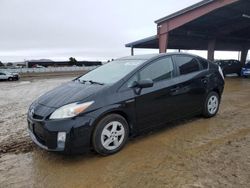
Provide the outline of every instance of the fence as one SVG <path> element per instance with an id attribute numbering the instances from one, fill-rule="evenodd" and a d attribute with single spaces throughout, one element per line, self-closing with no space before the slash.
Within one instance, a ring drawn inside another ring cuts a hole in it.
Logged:
<path id="1" fill-rule="evenodd" d="M 44 68 L 46 67 L 42 68 L 18 68 L 4 69 L 0 69 L 0 71 L 5 71 L 19 73 L 34 73 L 51 72 L 62 72 L 79 71 L 89 71 L 94 69 L 99 66 L 90 66 L 86 67 L 52 67 Z"/>

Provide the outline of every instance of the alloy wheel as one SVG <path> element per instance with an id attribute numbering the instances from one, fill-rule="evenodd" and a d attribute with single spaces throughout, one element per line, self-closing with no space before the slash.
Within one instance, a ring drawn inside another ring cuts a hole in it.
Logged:
<path id="1" fill-rule="evenodd" d="M 215 114 L 217 110 L 219 105 L 219 101 L 217 97 L 218 96 L 213 95 L 209 98 L 207 108 L 208 108 L 208 112 L 211 114 Z"/>
<path id="2" fill-rule="evenodd" d="M 125 134 L 125 130 L 123 124 L 117 121 L 113 121 L 109 123 L 104 127 L 104 128 L 101 134 L 101 143 L 105 149 L 110 150 L 114 150 L 118 148 L 122 143 L 124 139 Z"/>

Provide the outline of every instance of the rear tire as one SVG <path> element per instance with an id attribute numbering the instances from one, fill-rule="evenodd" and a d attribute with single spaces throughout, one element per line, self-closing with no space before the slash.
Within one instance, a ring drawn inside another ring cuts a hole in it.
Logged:
<path id="1" fill-rule="evenodd" d="M 220 98 L 218 94 L 219 93 L 217 93 L 213 91 L 214 92 L 210 92 L 207 96 L 203 106 L 203 116 L 207 118 L 210 118 L 216 115 L 219 109 L 220 102 Z"/>
<path id="2" fill-rule="evenodd" d="M 110 114 L 101 119 L 96 126 L 93 133 L 92 140 L 93 147 L 96 152 L 102 155 L 110 155 L 115 153 L 121 150 L 127 142 L 129 133 L 129 127 L 127 121 L 121 116 L 117 114 Z"/>
<path id="3" fill-rule="evenodd" d="M 13 81 L 13 79 L 14 78 L 10 77 L 9 76 L 8 81 Z"/>

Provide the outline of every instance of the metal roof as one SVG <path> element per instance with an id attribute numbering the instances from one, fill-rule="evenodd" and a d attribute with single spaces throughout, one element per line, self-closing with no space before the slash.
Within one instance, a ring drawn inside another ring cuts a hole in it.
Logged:
<path id="1" fill-rule="evenodd" d="M 126 44 L 125 47 L 132 47 L 139 44 L 148 42 L 153 41 L 157 39 L 157 35 L 153 35 L 155 36 L 151 36 L 137 41 Z"/>
<path id="2" fill-rule="evenodd" d="M 239 0 L 235 2 L 227 5 L 226 5 L 207 13 L 184 24 L 168 32 L 168 43 L 167 48 L 170 49 L 197 50 L 207 50 L 209 41 L 212 39 L 216 40 L 215 50 L 230 51 L 239 51 L 245 48 L 250 48 L 250 0 Z M 158 36 L 152 36 L 133 42 L 129 43 L 125 45 L 126 47 L 155 49 L 159 49 L 159 40 Z M 192 6 L 192 8 L 204 5 L 212 2 L 213 1 L 201 1 L 200 4 Z M 192 10 L 189 6 L 188 10 Z M 181 14 L 181 13 L 176 13 L 175 15 Z M 182 14 L 185 13 L 182 10 Z M 215 0 L 213 2 L 217 2 Z"/>
<path id="3" fill-rule="evenodd" d="M 193 5 L 183 9 L 167 16 L 159 19 L 154 22 L 157 24 L 158 24 L 167 20 L 171 19 L 175 17 L 183 14 L 192 10 L 196 9 L 200 7 L 208 4 L 213 2 L 215 0 L 204 0 L 202 1 L 197 3 Z"/>

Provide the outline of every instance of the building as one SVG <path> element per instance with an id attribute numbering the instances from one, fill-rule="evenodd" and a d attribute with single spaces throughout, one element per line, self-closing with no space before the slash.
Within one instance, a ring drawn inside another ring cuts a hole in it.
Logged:
<path id="1" fill-rule="evenodd" d="M 45 67 L 50 67 L 50 66 L 54 67 L 71 66 L 95 66 L 102 65 L 102 62 L 98 61 L 77 61 L 73 63 L 69 61 L 60 61 L 44 60 L 29 60 L 25 62 L 27 67 L 29 68 L 34 67 L 38 65 Z"/>
<path id="2" fill-rule="evenodd" d="M 134 48 L 159 49 L 159 53 L 164 53 L 167 49 L 188 50 L 208 50 L 208 60 L 214 60 L 214 54 L 215 50 L 226 51 L 241 51 L 241 62 L 245 63 L 250 45 L 250 0 L 204 0 L 200 2 L 175 13 L 159 19 L 155 21 L 157 32 L 155 35 L 124 45 L 131 48 L 131 55 L 134 55 Z"/>

